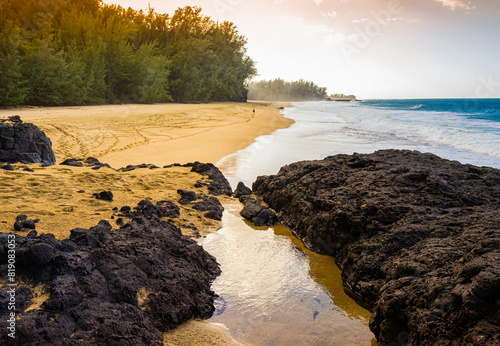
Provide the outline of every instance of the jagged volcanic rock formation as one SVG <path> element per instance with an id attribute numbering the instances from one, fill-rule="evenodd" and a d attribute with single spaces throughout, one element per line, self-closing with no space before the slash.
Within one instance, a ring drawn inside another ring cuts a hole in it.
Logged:
<path id="1" fill-rule="evenodd" d="M 492 345 L 500 342 L 500 170 L 463 164 L 414 151 L 385 150 L 365 155 L 337 155 L 318 161 L 299 162 L 283 167 L 277 175 L 259 177 L 253 186 L 253 191 L 278 212 L 279 220 L 289 228 L 313 250 L 335 256 L 347 290 L 361 302 L 371 307 L 373 314 L 370 320 L 370 327 L 380 343 L 398 342 L 413 345 Z"/>
<path id="2" fill-rule="evenodd" d="M 7 119 L 0 119 L 0 162 L 17 163 L 15 162 L 30 163 L 44 163 L 47 165 L 54 165 L 56 160 L 52 148 L 52 144 L 49 138 L 39 129 L 34 125 L 30 123 L 23 123 L 19 116 L 12 116 Z"/>
<path id="3" fill-rule="evenodd" d="M 26 237 L 16 235 L 16 274 L 19 282 L 30 283 L 19 286 L 16 297 L 18 319 L 16 325 L 16 339 L 11 339 L 3 332 L 0 343 L 16 344 L 73 345 L 107 344 L 112 345 L 163 345 L 163 332 L 173 328 L 193 317 L 208 318 L 213 312 L 215 295 L 210 289 L 211 282 L 221 273 L 216 260 L 194 241 L 183 237 L 180 230 L 171 224 L 160 220 L 156 212 L 162 205 L 155 209 L 142 203 L 136 209 L 133 220 L 114 232 L 107 220 L 90 229 L 73 229 L 69 239 L 59 241 L 51 234 L 36 235 L 34 231 Z M 45 284 L 50 295 L 38 310 L 24 311 L 31 305 L 35 286 L 40 283 Z M 7 305 L 10 297 L 6 290 L 0 288 L 0 318 L 5 331 L 9 312 Z M 2 275 L 6 275 L 8 234 L 0 234 L 0 261 Z"/>

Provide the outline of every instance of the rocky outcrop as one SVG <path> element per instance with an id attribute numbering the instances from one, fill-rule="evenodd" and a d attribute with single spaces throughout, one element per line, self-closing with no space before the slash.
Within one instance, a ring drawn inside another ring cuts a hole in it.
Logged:
<path id="1" fill-rule="evenodd" d="M 60 165 L 64 165 L 76 167 L 89 167 L 95 170 L 98 170 L 104 167 L 108 168 L 113 169 L 110 165 L 105 163 L 101 163 L 97 158 L 93 157 L 89 157 L 85 160 L 72 158 L 64 160 Z M 129 167 L 136 167 L 132 169 L 128 169 L 127 171 L 132 170 L 136 168 L 141 168 L 143 167 L 135 166 L 126 166 Z M 125 168 L 120 169 L 123 171 L 124 169 Z"/>
<path id="2" fill-rule="evenodd" d="M 24 163 L 43 163 L 47 165 L 54 165 L 56 160 L 52 148 L 52 144 L 49 138 L 39 129 L 34 125 L 30 123 L 24 123 L 19 116 L 12 116 L 7 119 L 0 119 L 0 161 L 11 163 L 21 162 Z"/>
<path id="3" fill-rule="evenodd" d="M 31 230 L 35 230 L 36 228 L 36 223 L 38 223 L 40 219 L 33 219 L 35 220 L 28 219 L 27 215 L 21 214 L 16 217 L 16 220 L 14 224 L 14 230 L 18 232 L 22 231 Z"/>
<path id="4" fill-rule="evenodd" d="M 181 198 L 179 199 L 179 203 L 183 205 L 186 205 L 198 199 L 196 192 L 192 191 L 182 190 L 184 189 L 179 189 L 178 188 L 177 193 L 181 195 Z"/>
<path id="5" fill-rule="evenodd" d="M 14 345 L 34 344 L 61 345 L 103 344 L 116 345 L 163 345 L 163 332 L 173 328 L 193 317 L 208 318 L 213 314 L 215 294 L 210 290 L 210 283 L 221 273 L 216 260 L 194 241 L 183 237 L 179 228 L 161 220 L 153 213 L 146 212 L 154 209 L 146 202 L 136 208 L 136 213 L 145 212 L 114 232 L 107 220 L 90 229 L 73 229 L 69 239 L 57 240 L 51 233 L 37 236 L 35 230 L 26 237 L 16 235 L 16 274 L 19 281 L 32 284 L 19 286 L 16 295 L 17 312 L 22 316 L 16 322 L 16 339 L 10 339 L 5 332 L 0 335 L 0 343 Z M 33 287 L 39 283 L 46 284 L 50 296 L 39 309 L 24 311 L 31 305 L 34 294 Z M 10 297 L 7 291 L 2 288 L 0 292 L 0 316 L 4 330 L 9 310 L 5 308 Z M 0 234 L 0 265 L 7 265 L 8 234 Z M 2 275 L 6 275 L 6 270 L 1 270 Z"/>
<path id="6" fill-rule="evenodd" d="M 0 169 L 2 169 L 8 171 L 13 171 L 16 169 L 13 166 L 7 163 L 5 164 L 0 165 Z"/>
<path id="7" fill-rule="evenodd" d="M 92 195 L 97 199 L 112 202 L 113 200 L 113 193 L 110 191 L 101 191 L 103 192 L 95 193 Z"/>
<path id="8" fill-rule="evenodd" d="M 198 196 L 201 201 L 197 201 L 193 204 L 192 208 L 201 212 L 205 212 L 204 216 L 210 219 L 221 221 L 224 209 L 224 208 L 220 202 L 217 198 L 212 196 L 207 196 L 202 194 Z"/>
<path id="9" fill-rule="evenodd" d="M 251 195 L 252 193 L 251 189 L 246 186 L 243 182 L 239 182 L 233 194 L 234 199 L 235 198 L 239 198 L 242 196 L 247 195 Z"/>
<path id="10" fill-rule="evenodd" d="M 277 221 L 277 217 L 275 213 L 269 207 L 262 205 L 262 200 L 253 197 L 253 196 L 244 194 L 239 197 L 239 201 L 244 204 L 244 208 L 240 211 L 240 215 L 249 221 L 255 226 L 273 226 Z"/>
<path id="11" fill-rule="evenodd" d="M 84 166 L 82 161 L 83 161 L 82 159 L 78 159 L 70 158 L 71 159 L 67 159 L 60 163 L 60 165 L 70 166 L 75 167 L 82 167 Z"/>
<path id="12" fill-rule="evenodd" d="M 259 177 L 253 186 L 253 191 L 278 212 L 279 220 L 310 248 L 318 252 L 335 256 L 347 290 L 359 301 L 372 308 L 370 327 L 379 342 L 387 344 L 393 342 L 414 345 L 487 345 L 500 344 L 500 170 L 463 164 L 414 151 L 385 150 L 365 155 L 337 155 L 318 161 L 300 162 L 283 167 L 277 175 Z"/>
<path id="13" fill-rule="evenodd" d="M 192 167 L 191 172 L 195 172 L 208 177 L 211 180 L 208 186 L 208 190 L 210 194 L 217 196 L 221 195 L 232 196 L 232 189 L 229 183 L 220 170 L 216 166 L 211 163 L 204 163 L 197 162 L 190 164 L 186 164 L 187 167 Z"/>
<path id="14" fill-rule="evenodd" d="M 133 171 L 133 170 L 145 168 L 153 170 L 155 169 L 159 169 L 160 167 L 157 166 L 152 164 L 148 164 L 142 163 L 144 164 L 134 165 L 129 165 L 123 168 L 118 169 L 118 171 L 122 172 L 126 172 Z"/>
<path id="15" fill-rule="evenodd" d="M 176 191 L 181 195 L 179 202 L 181 205 L 186 205 L 190 204 L 193 209 L 201 212 L 205 212 L 204 216 L 211 219 L 219 221 L 222 220 L 222 216 L 224 209 L 222 205 L 219 200 L 215 197 L 202 194 L 197 194 L 193 191 L 189 191 L 180 189 Z"/>
<path id="16" fill-rule="evenodd" d="M 220 170 L 216 166 L 211 163 L 205 163 L 195 162 L 182 165 L 177 163 L 164 166 L 163 168 L 178 167 L 190 167 L 192 172 L 198 173 L 204 177 L 195 184 L 196 189 L 204 186 L 208 186 L 208 193 L 215 196 L 225 195 L 228 196 L 232 196 L 232 189 L 229 183 Z M 105 167 L 113 169 L 109 164 L 102 163 L 96 158 L 90 157 L 85 160 L 78 158 L 71 158 L 64 160 L 60 165 L 64 165 L 76 167 L 89 167 L 95 170 Z M 161 168 L 153 164 L 147 164 L 143 163 L 138 165 L 130 165 L 117 169 L 118 172 L 128 172 L 139 169 L 148 169 L 153 170 Z M 206 176 L 209 181 L 204 181 Z"/>
<path id="17" fill-rule="evenodd" d="M 114 207 L 114 216 L 119 217 L 124 217 L 130 219 L 134 219 L 135 217 L 142 216 L 146 217 L 147 219 L 156 218 L 178 218 L 180 215 L 180 208 L 174 203 L 170 201 L 158 201 L 155 206 L 151 201 L 147 200 L 143 200 L 138 203 L 138 206 L 133 208 L 133 209 L 129 206 L 124 206 L 119 209 Z"/>

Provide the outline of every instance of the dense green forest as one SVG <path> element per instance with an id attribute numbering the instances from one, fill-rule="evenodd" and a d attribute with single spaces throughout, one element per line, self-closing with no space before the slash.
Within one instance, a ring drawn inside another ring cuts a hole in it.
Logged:
<path id="1" fill-rule="evenodd" d="M 249 89 L 248 98 L 254 100 L 281 101 L 299 101 L 324 100 L 327 94 L 326 89 L 328 88 L 318 86 L 312 82 L 301 80 L 291 82 L 287 82 L 281 79 L 273 79 L 275 80 L 253 82 L 249 84 Z"/>
<path id="2" fill-rule="evenodd" d="M 149 103 L 156 102 L 231 101 L 246 101 L 245 81 L 256 74 L 253 61 L 246 55 L 246 40 L 231 22 L 218 23 L 201 14 L 201 9 L 196 7 L 179 8 L 173 15 L 156 13 L 151 7 L 148 11 L 137 11 L 103 3 L 99 0 L 0 0 L 0 106 L 31 105 L 71 105 L 131 102 Z"/>

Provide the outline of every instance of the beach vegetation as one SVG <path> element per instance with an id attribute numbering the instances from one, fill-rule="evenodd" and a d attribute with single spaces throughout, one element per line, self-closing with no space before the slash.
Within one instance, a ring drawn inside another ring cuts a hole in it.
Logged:
<path id="1" fill-rule="evenodd" d="M 246 39 L 231 22 L 217 22 L 202 14 L 201 8 L 187 6 L 179 9 L 172 15 L 158 13 L 152 8 L 138 11 L 116 5 L 105 4 L 99 0 L 0 0 L 0 106 L 32 105 L 39 106 L 76 105 L 110 103 L 199 102 L 222 101 L 247 101 L 246 81 L 256 73 L 254 63 L 246 54 Z"/>
<path id="2" fill-rule="evenodd" d="M 327 95 L 327 87 L 320 87 L 314 83 L 309 81 L 305 81 L 301 79 L 297 81 L 288 82 L 280 78 L 272 80 L 265 80 L 249 83 L 249 91 L 248 98 L 254 100 L 281 101 L 307 101 L 324 100 Z"/>

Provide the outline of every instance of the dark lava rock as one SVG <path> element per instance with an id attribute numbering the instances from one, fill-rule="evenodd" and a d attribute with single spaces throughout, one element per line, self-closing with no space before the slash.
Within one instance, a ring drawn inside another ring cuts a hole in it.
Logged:
<path id="1" fill-rule="evenodd" d="M 88 157 L 85 161 L 86 164 L 92 166 L 97 166 L 102 164 L 97 158 L 93 157 Z"/>
<path id="2" fill-rule="evenodd" d="M 105 163 L 101 163 L 97 158 L 93 157 L 89 157 L 85 160 L 72 158 L 64 160 L 60 165 L 64 165 L 76 167 L 89 167 L 95 170 L 99 170 L 101 168 L 106 167 L 112 169 L 113 169 L 110 165 Z"/>
<path id="3" fill-rule="evenodd" d="M 182 167 L 184 166 L 179 163 L 175 163 L 173 164 L 166 165 L 162 168 L 180 167 Z"/>
<path id="4" fill-rule="evenodd" d="M 243 204 L 246 205 L 249 203 L 260 204 L 262 203 L 262 199 L 260 198 L 256 198 L 255 196 L 251 195 L 243 195 L 239 197 L 239 201 Z"/>
<path id="5" fill-rule="evenodd" d="M 63 161 L 60 165 L 63 165 L 75 167 L 82 167 L 84 166 L 82 161 L 84 160 L 80 159 L 77 159 L 71 158 Z"/>
<path id="6" fill-rule="evenodd" d="M 126 214 L 131 212 L 131 207 L 129 206 L 124 206 L 120 208 L 120 213 L 122 213 Z"/>
<path id="7" fill-rule="evenodd" d="M 202 212 L 206 212 L 204 216 L 211 219 L 221 221 L 224 209 L 222 205 L 218 199 L 212 196 L 207 196 L 202 194 L 198 197 L 203 200 L 193 204 L 192 208 Z"/>
<path id="8" fill-rule="evenodd" d="M 277 217 L 275 213 L 270 209 L 260 204 L 254 203 L 247 203 L 241 211 L 240 214 L 242 216 L 246 219 L 252 222 L 255 226 L 272 226 L 277 222 Z"/>
<path id="9" fill-rule="evenodd" d="M 84 162 L 86 166 L 90 167 L 95 170 L 99 170 L 101 168 L 106 167 L 112 169 L 112 168 L 109 164 L 105 163 L 101 163 L 97 158 L 93 157 L 88 157 Z"/>
<path id="10" fill-rule="evenodd" d="M 195 183 L 194 187 L 197 188 L 201 188 L 205 186 L 209 186 L 209 184 L 201 180 L 199 180 Z"/>
<path id="11" fill-rule="evenodd" d="M 36 223 L 39 222 L 39 219 L 30 220 L 26 215 L 21 214 L 16 217 L 16 220 L 14 224 L 14 230 L 17 231 L 28 230 L 26 229 L 35 230 L 36 228 Z"/>
<path id="12" fill-rule="evenodd" d="M 197 202 L 192 204 L 192 208 L 202 212 L 206 212 L 204 216 L 211 219 L 221 221 L 224 209 L 222 205 L 219 200 L 215 197 L 202 194 L 198 195 L 193 191 L 189 191 L 180 189 L 176 191 L 181 195 L 181 199 L 179 201 L 180 204 L 185 205 L 195 202 Z"/>
<path id="13" fill-rule="evenodd" d="M 202 175 L 207 176 L 211 181 L 208 188 L 209 193 L 216 196 L 223 195 L 232 196 L 232 189 L 229 183 L 220 170 L 216 166 L 211 163 L 204 164 L 206 163 L 194 162 L 196 163 L 189 163 L 184 166 L 188 167 L 192 167 L 191 172 L 196 172 Z"/>
<path id="14" fill-rule="evenodd" d="M 163 333 L 192 318 L 209 318 L 215 310 L 213 304 L 216 296 L 210 289 L 211 282 L 220 274 L 219 266 L 214 258 L 193 240 L 182 237 L 181 232 L 178 228 L 153 216 L 148 219 L 140 215 L 114 232 L 107 221 L 101 221 L 97 226 L 90 229 L 73 229 L 69 239 L 57 240 L 52 234 L 32 235 L 28 237 L 16 236 L 16 276 L 23 282 L 30 282 L 32 288 L 40 282 L 47 285 L 50 296 L 38 310 L 24 311 L 30 304 L 33 294 L 29 287 L 18 287 L 16 294 L 17 313 L 22 317 L 16 321 L 16 339 L 10 339 L 5 332 L 0 334 L 0 344 L 23 345 L 163 345 Z M 8 233 L 0 235 L 0 265 L 5 266 L 8 262 Z M 7 321 L 9 310 L 5 308 L 9 298 L 6 289 L 0 288 L 0 320 Z M 6 278 L 6 270 L 1 270 L 2 280 Z"/>
<path id="15" fill-rule="evenodd" d="M 366 155 L 337 155 L 318 161 L 299 162 L 283 167 L 277 175 L 259 177 L 253 186 L 253 190 L 278 212 L 279 220 L 310 248 L 318 252 L 333 255 L 341 270 L 346 289 L 360 302 L 373 307 L 370 327 L 379 342 L 386 344 L 407 338 L 410 345 L 500 345 L 500 170 L 463 164 L 414 151 L 385 150 Z"/>
<path id="16" fill-rule="evenodd" d="M 103 191 L 99 193 L 94 193 L 93 195 L 98 199 L 111 202 L 112 200 L 113 202 L 113 193 L 110 191 Z"/>
<path id="17" fill-rule="evenodd" d="M 132 219 L 139 216 L 142 216 L 148 219 L 165 217 L 172 218 L 178 218 L 180 215 L 180 208 L 174 203 L 170 201 L 158 201 L 155 206 L 151 201 L 147 200 L 143 200 L 138 203 L 138 205 L 132 209 L 130 206 L 125 206 L 121 207 L 117 216 Z M 117 220 L 117 224 L 121 226 L 119 222 L 124 222 Z"/>
<path id="18" fill-rule="evenodd" d="M 239 198 L 244 195 L 250 195 L 252 194 L 252 190 L 246 186 L 245 185 L 243 182 L 239 182 L 237 185 L 236 189 L 233 194 L 234 199 L 235 198 Z"/>
<path id="19" fill-rule="evenodd" d="M 144 168 L 151 169 L 157 169 L 161 168 L 157 166 L 152 164 L 141 164 L 139 165 L 129 165 L 123 168 L 118 169 L 118 171 L 123 172 L 127 172 L 132 171 L 138 169 Z"/>
<path id="20" fill-rule="evenodd" d="M 239 197 L 239 201 L 244 204 L 244 208 L 240 211 L 240 215 L 251 222 L 256 226 L 272 226 L 277 222 L 277 217 L 275 213 L 271 209 L 267 207 L 262 205 L 262 199 L 257 199 L 250 195 L 243 195 Z"/>
<path id="21" fill-rule="evenodd" d="M 15 298 L 16 302 L 15 303 L 16 309 L 26 309 L 31 303 L 32 298 L 33 300 L 33 295 L 32 291 L 28 288 L 24 287 L 16 288 L 15 294 Z M 10 293 L 6 290 L 0 289 L 0 311 L 8 311 L 9 304 L 10 300 Z M 6 323 L 2 325 L 7 332 L 7 325 Z M 8 342 L 7 345 L 11 345 Z"/>
<path id="22" fill-rule="evenodd" d="M 181 199 L 179 201 L 180 204 L 185 205 L 198 199 L 198 198 L 197 194 L 193 191 L 189 191 L 181 189 L 177 190 L 177 193 L 181 195 Z"/>
<path id="23" fill-rule="evenodd" d="M 26 163 L 43 163 L 47 165 L 55 165 L 55 156 L 52 150 L 52 144 L 49 138 L 37 127 L 30 123 L 23 123 L 19 116 L 12 116 L 7 119 L 0 119 L 0 161 L 11 163 L 19 162 Z"/>
<path id="24" fill-rule="evenodd" d="M 0 169 L 6 170 L 9 171 L 13 171 L 15 170 L 13 166 L 7 163 L 8 164 L 4 164 L 0 165 Z"/>
<path id="25" fill-rule="evenodd" d="M 144 200 L 139 202 L 138 206 L 134 208 L 137 211 L 133 212 L 134 216 L 143 215 L 147 218 L 150 218 L 154 216 L 161 218 L 161 217 L 178 218 L 180 215 L 180 208 L 174 203 L 170 201 L 160 201 L 155 205 L 150 201 Z"/>

